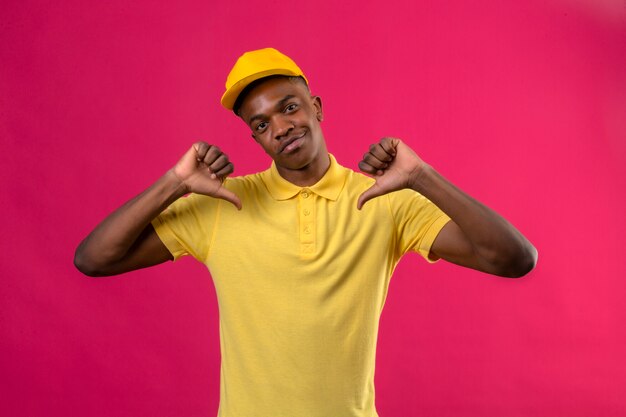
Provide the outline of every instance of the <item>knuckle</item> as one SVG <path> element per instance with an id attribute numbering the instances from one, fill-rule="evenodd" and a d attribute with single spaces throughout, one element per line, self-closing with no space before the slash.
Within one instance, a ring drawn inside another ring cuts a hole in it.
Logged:
<path id="1" fill-rule="evenodd" d="M 367 172 L 372 172 L 373 170 L 372 166 L 365 162 L 361 162 L 359 165 L 359 167 L 362 171 Z"/>
<path id="2" fill-rule="evenodd" d="M 195 143 L 194 143 L 193 147 L 196 151 L 196 153 L 202 154 L 204 147 L 202 142 L 197 142 Z"/>

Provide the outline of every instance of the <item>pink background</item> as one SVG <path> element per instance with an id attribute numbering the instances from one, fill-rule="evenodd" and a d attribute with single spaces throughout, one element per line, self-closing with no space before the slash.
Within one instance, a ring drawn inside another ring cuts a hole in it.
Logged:
<path id="1" fill-rule="evenodd" d="M 308 74 L 313 91 L 324 98 L 326 138 L 330 149 L 342 163 L 354 169 L 369 144 L 388 134 L 403 138 L 429 163 L 462 189 L 505 216 L 531 240 L 540 252 L 538 267 L 520 281 L 497 278 L 441 262 L 431 266 L 415 255 L 404 259 L 393 279 L 381 323 L 376 377 L 377 405 L 381 417 L 426 416 L 626 416 L 626 267 L 622 241 L 626 226 L 626 4 L 623 0 L 298 2 L 257 1 L 159 2 L 114 0 L 105 2 L 3 1 L 0 10 L 1 259 L 0 312 L 0 414 L 4 416 L 215 416 L 218 407 L 219 359 L 217 306 L 212 282 L 201 265 L 190 259 L 112 278 L 87 279 L 72 267 L 75 246 L 105 215 L 148 186 L 177 161 L 192 142 L 201 139 L 221 145 L 235 163 L 237 175 L 267 168 L 269 161 L 241 122 L 218 105 L 225 77 L 234 60 L 244 51 L 272 45 L 293 57 Z"/>

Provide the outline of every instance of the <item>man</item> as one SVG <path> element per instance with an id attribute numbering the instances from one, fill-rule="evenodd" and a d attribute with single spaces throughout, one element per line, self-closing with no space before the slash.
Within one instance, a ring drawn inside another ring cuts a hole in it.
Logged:
<path id="1" fill-rule="evenodd" d="M 207 265 L 214 281 L 219 303 L 222 359 L 220 417 L 312 417 L 377 416 L 374 403 L 374 368 L 378 322 L 393 269 L 404 253 L 415 250 L 431 263 L 441 259 L 499 276 L 519 277 L 529 272 L 536 264 L 537 250 L 502 217 L 453 186 L 397 138 L 385 138 L 371 146 L 358 166 L 373 179 L 340 166 L 327 150 L 320 122 L 323 118 L 321 98 L 311 95 L 306 77 L 291 59 L 270 48 L 249 52 L 240 57 L 228 77 L 222 104 L 237 114 L 251 129 L 253 138 L 274 161 L 267 171 L 242 177 L 226 178 L 234 170 L 231 161 L 214 145 L 196 142 L 172 169 L 141 194 L 110 215 L 79 245 L 74 263 L 85 274 L 95 276 L 113 275 L 161 263 L 189 254 Z"/>

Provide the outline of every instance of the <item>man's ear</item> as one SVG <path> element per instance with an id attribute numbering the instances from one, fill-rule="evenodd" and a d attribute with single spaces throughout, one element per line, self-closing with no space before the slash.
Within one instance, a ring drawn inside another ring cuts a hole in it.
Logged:
<path id="1" fill-rule="evenodd" d="M 323 114 L 322 101 L 320 97 L 318 96 L 312 96 L 311 99 L 312 99 L 312 103 L 316 113 L 316 116 L 317 120 L 321 122 L 323 119 Z"/>

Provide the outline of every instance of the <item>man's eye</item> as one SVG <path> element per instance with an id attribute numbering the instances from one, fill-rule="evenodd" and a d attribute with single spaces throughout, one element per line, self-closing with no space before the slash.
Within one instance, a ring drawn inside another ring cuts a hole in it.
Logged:
<path id="1" fill-rule="evenodd" d="M 293 103 L 291 104 L 290 104 L 285 108 L 285 112 L 289 112 L 293 111 L 297 108 L 297 104 Z"/>
<path id="2" fill-rule="evenodd" d="M 266 128 L 267 127 L 267 123 L 266 122 L 262 122 L 258 124 L 255 129 L 258 131 L 260 131 Z"/>

